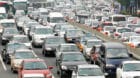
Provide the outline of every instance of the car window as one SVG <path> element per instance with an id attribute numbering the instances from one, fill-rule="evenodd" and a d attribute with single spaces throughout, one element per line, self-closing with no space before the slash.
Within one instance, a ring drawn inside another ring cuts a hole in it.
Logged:
<path id="1" fill-rule="evenodd" d="M 106 57 L 109 58 L 128 58 L 129 57 L 127 49 L 123 48 L 108 48 L 106 52 Z"/>

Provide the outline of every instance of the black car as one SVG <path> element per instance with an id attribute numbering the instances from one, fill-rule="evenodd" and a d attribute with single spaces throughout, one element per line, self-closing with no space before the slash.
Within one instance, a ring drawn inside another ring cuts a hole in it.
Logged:
<path id="1" fill-rule="evenodd" d="M 1 41 L 2 39 L 1 44 L 4 45 L 9 42 L 9 41 L 14 35 L 18 35 L 19 33 L 17 29 L 18 28 L 13 27 L 15 28 L 4 28 L 3 33 L 2 31 Z"/>
<path id="2" fill-rule="evenodd" d="M 74 69 L 78 66 L 76 65 L 86 64 L 87 64 L 87 63 L 83 55 L 81 54 L 83 53 L 78 52 L 74 53 L 76 52 L 65 52 L 67 53 L 63 53 L 60 55 L 60 59 L 56 61 L 56 65 L 58 69 L 57 71 L 58 75 L 59 73 L 61 78 L 65 77 L 66 78 L 66 76 L 70 77 L 72 73 L 73 70 L 76 70 Z"/>
<path id="3" fill-rule="evenodd" d="M 42 48 L 43 48 L 42 54 L 45 56 L 50 55 L 54 55 L 55 57 L 56 48 L 61 44 L 65 43 L 65 41 L 63 37 L 57 36 L 52 36 L 45 38 L 44 41 Z"/>
<path id="4" fill-rule="evenodd" d="M 2 51 L 2 54 L 1 54 L 4 62 L 8 64 L 10 64 L 11 60 L 11 56 L 14 52 L 15 50 L 20 49 L 29 49 L 25 44 L 21 43 L 13 43 L 15 42 L 11 43 L 6 44 L 6 45 Z"/>
<path id="5" fill-rule="evenodd" d="M 96 58 L 96 63 L 100 66 L 105 73 L 108 73 L 109 76 L 115 75 L 116 73 L 116 69 L 119 65 L 120 67 L 120 64 L 124 61 L 131 60 L 132 54 L 131 55 L 125 45 L 122 44 L 117 42 L 105 42 L 104 44 L 103 42 L 99 49 L 99 53 L 97 59 Z"/>

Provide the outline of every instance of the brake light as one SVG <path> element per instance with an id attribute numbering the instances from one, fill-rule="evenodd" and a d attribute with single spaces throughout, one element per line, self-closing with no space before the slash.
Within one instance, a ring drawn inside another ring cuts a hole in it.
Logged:
<path id="1" fill-rule="evenodd" d="M 108 35 L 108 32 L 105 32 L 105 35 Z"/>
<path id="2" fill-rule="evenodd" d="M 132 43 L 130 43 L 130 47 L 135 48 L 136 46 Z"/>
<path id="3" fill-rule="evenodd" d="M 119 36 L 119 34 L 117 33 L 115 33 L 115 36 Z"/>
<path id="4" fill-rule="evenodd" d="M 52 78 L 52 74 L 50 73 L 49 72 L 46 76 L 46 78 Z"/>

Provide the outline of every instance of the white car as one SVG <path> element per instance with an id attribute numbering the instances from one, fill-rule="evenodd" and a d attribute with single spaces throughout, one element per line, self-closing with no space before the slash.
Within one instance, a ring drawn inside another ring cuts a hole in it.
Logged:
<path id="1" fill-rule="evenodd" d="M 140 61 L 125 61 L 119 66 L 121 67 L 117 68 L 116 72 L 116 76 L 118 76 L 115 78 L 139 78 L 140 76 Z"/>
<path id="2" fill-rule="evenodd" d="M 72 78 L 105 78 L 105 74 L 101 71 L 101 68 L 97 65 L 83 64 L 85 65 L 78 65 L 76 69 L 76 71 L 75 69 L 72 73 Z"/>
<path id="3" fill-rule="evenodd" d="M 61 53 L 70 52 L 80 52 L 80 51 L 76 45 L 72 43 L 68 44 L 67 43 L 63 43 L 61 44 L 57 47 L 55 57 L 56 55 L 56 60 L 58 60 L 61 54 Z"/>
<path id="4" fill-rule="evenodd" d="M 90 59 L 90 52 L 93 46 L 96 45 L 101 45 L 102 41 L 103 40 L 97 39 L 90 39 L 86 41 L 85 44 L 84 46 L 83 44 L 83 53 L 86 58 L 86 59 Z"/>
<path id="5" fill-rule="evenodd" d="M 19 42 L 24 44 L 31 49 L 32 49 L 32 46 L 30 41 L 29 40 L 27 35 L 14 35 L 12 39 L 11 38 L 10 42 Z"/>
<path id="6" fill-rule="evenodd" d="M 117 27 L 114 32 L 113 35 L 114 38 L 116 39 L 120 38 L 122 33 L 125 32 L 132 32 L 132 29 L 127 27 Z"/>
<path id="7" fill-rule="evenodd" d="M 130 36 L 128 43 L 131 47 L 140 47 L 140 36 Z"/>
<path id="8" fill-rule="evenodd" d="M 117 27 L 113 26 L 104 26 L 102 32 L 104 34 L 108 36 L 111 36 L 113 34 L 113 30 Z"/>
<path id="9" fill-rule="evenodd" d="M 15 27 L 16 27 L 16 24 L 15 19 L 2 19 L 4 20 L 0 20 L 0 33 L 4 32 L 3 31 L 3 27 L 4 28 L 12 27 L 10 28 Z"/>
<path id="10" fill-rule="evenodd" d="M 38 27 L 35 27 L 34 34 L 33 32 L 32 39 L 32 45 L 35 47 L 40 46 L 41 47 L 43 43 L 45 38 L 49 36 L 54 36 L 54 34 L 52 28 L 49 28 L 44 26 L 40 27 L 42 26 Z"/>

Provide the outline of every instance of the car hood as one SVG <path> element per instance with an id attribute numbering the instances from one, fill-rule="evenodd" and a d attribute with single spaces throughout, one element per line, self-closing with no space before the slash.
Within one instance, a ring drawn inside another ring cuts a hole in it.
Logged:
<path id="1" fill-rule="evenodd" d="M 45 47 L 46 48 L 50 47 L 51 48 L 56 48 L 60 45 L 58 44 L 46 44 Z"/>
<path id="2" fill-rule="evenodd" d="M 133 71 L 131 72 L 130 71 L 122 73 L 125 75 L 123 76 L 129 76 L 133 77 L 138 76 L 140 77 L 140 71 Z"/>
<path id="3" fill-rule="evenodd" d="M 34 35 L 35 38 L 45 38 L 49 36 L 55 36 L 51 34 L 41 34 L 39 35 Z"/>
<path id="4" fill-rule="evenodd" d="M 68 65 L 76 65 L 87 64 L 87 62 L 85 61 L 72 61 L 70 62 L 63 62 L 60 64 L 65 65 L 67 66 Z"/>
<path id="5" fill-rule="evenodd" d="M 106 78 L 103 76 L 82 76 L 84 77 L 80 76 L 76 78 Z"/>
<path id="6" fill-rule="evenodd" d="M 47 69 L 45 70 L 22 70 L 22 74 L 30 74 L 35 73 L 35 74 L 39 73 L 46 74 L 51 72 Z"/>
<path id="7" fill-rule="evenodd" d="M 127 61 L 131 59 L 129 57 L 127 58 L 123 58 L 115 59 L 109 58 L 111 59 L 106 59 L 106 64 L 111 64 L 116 66 L 117 68 L 123 61 Z"/>
<path id="8" fill-rule="evenodd" d="M 24 60 L 22 59 L 15 59 L 13 60 L 14 64 L 22 64 L 20 63 Z"/>

